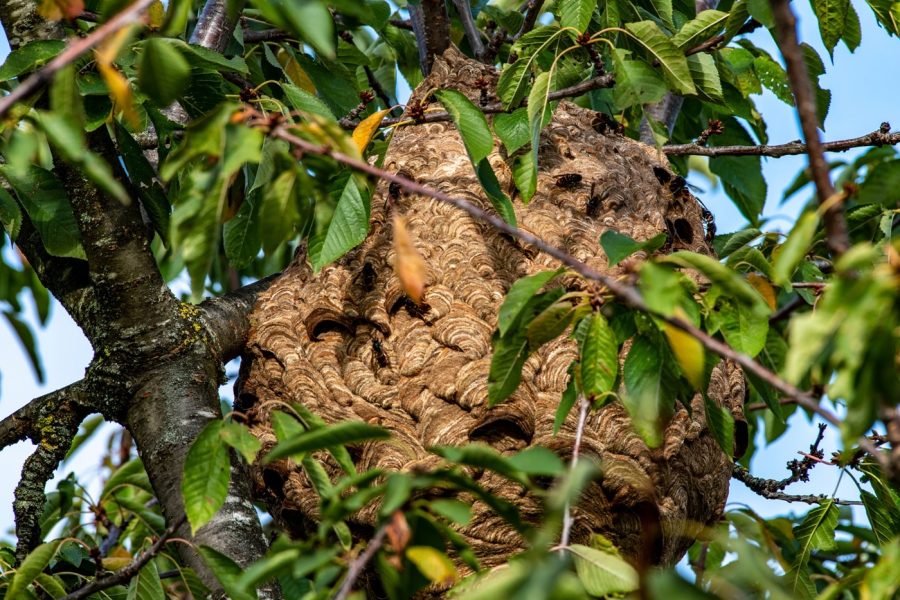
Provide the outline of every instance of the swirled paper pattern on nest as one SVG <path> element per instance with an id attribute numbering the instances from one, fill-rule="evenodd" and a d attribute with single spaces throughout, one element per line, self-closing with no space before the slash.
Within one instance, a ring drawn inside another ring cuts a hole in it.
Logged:
<path id="1" fill-rule="evenodd" d="M 238 409 L 246 412 L 254 434 L 268 447 L 275 443 L 268 415 L 290 403 L 300 403 L 331 423 L 351 418 L 381 425 L 393 431 L 391 440 L 368 443 L 354 449 L 361 470 L 376 467 L 401 470 L 434 466 L 440 461 L 425 448 L 481 440 L 506 453 L 541 444 L 567 456 L 573 443 L 576 417 L 571 413 L 557 436 L 552 433 L 554 413 L 567 381 L 567 368 L 577 353 L 573 341 L 563 337 L 543 347 L 526 361 L 521 385 L 507 402 L 488 410 L 487 383 L 497 311 L 510 285 L 520 277 L 557 267 L 552 259 L 501 234 L 452 207 L 426 197 L 401 193 L 393 201 L 394 210 L 406 217 L 415 245 L 429 267 L 423 308 L 408 303 L 394 272 L 387 184 L 381 182 L 372 200 L 371 233 L 361 247 L 314 275 L 302 253 L 260 299 L 252 315 L 253 326 L 238 385 Z M 541 136 L 537 193 L 527 206 L 514 200 L 519 225 L 597 269 L 612 273 L 598 240 L 608 228 L 642 241 L 666 231 L 679 219 L 679 230 L 669 247 L 708 253 L 699 206 L 689 195 L 675 195 L 654 175 L 654 167 L 667 167 L 656 150 L 621 136 L 600 134 L 592 127 L 596 113 L 562 101 Z M 658 517 L 663 535 L 654 559 L 667 564 L 678 560 L 692 541 L 692 525 L 712 523 L 722 515 L 731 467 L 706 427 L 702 399 L 697 395 L 691 416 L 680 406 L 666 428 L 664 444 L 651 451 L 633 430 L 624 408 L 616 402 L 590 414 L 582 452 L 601 461 L 605 475 L 576 508 L 573 540 L 582 542 L 594 531 L 608 536 L 631 558 L 640 553 L 642 517 Z M 490 210 L 459 136 L 451 122 L 399 127 L 392 136 L 384 167 Z M 298 534 L 317 520 L 318 499 L 303 471 L 288 460 L 254 470 L 257 492 L 284 526 Z M 480 77 L 496 82 L 496 72 L 450 48 L 409 102 L 426 101 L 434 89 L 457 88 L 477 103 L 481 93 L 468 83 Z M 522 540 L 483 504 L 475 501 L 473 521 L 462 530 L 489 566 L 522 547 Z M 722 362 L 714 369 L 709 392 L 713 399 L 739 416 L 744 394 L 743 379 L 735 366 Z M 525 518 L 538 519 L 541 507 L 517 486 L 488 472 L 478 482 L 520 506 Z M 508 161 L 498 143 L 489 159 L 504 189 L 513 191 Z M 373 525 L 375 508 L 356 514 L 357 525 Z M 575 185 L 558 185 L 559 176 L 574 173 L 582 176 Z"/>

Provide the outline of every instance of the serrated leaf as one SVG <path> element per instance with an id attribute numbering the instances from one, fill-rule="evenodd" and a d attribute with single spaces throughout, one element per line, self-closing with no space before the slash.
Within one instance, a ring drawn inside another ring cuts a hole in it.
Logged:
<path id="1" fill-rule="evenodd" d="M 715 243 L 715 248 L 717 253 L 720 258 L 725 258 L 737 250 L 745 246 L 763 234 L 759 229 L 750 227 L 731 234 L 720 245 L 718 238 Z"/>
<path id="2" fill-rule="evenodd" d="M 61 544 L 61 539 L 42 544 L 33 550 L 23 559 L 10 580 L 4 596 L 9 599 L 27 597 L 27 588 L 48 565 Z"/>
<path id="3" fill-rule="evenodd" d="M 607 257 L 609 266 L 614 266 L 632 254 L 640 250 L 646 251 L 648 255 L 653 253 L 663 245 L 667 238 L 666 233 L 661 233 L 648 240 L 641 242 L 634 240 L 628 236 L 611 229 L 609 229 L 600 236 L 600 243 Z"/>
<path id="4" fill-rule="evenodd" d="M 612 390 L 618 371 L 618 347 L 615 335 L 602 314 L 594 312 L 589 318 L 585 336 L 581 344 L 580 351 L 582 388 L 585 395 L 592 398 Z"/>
<path id="5" fill-rule="evenodd" d="M 703 345 L 694 337 L 688 333 L 666 322 L 663 329 L 675 357 L 678 363 L 689 382 L 698 390 L 703 388 L 705 370 L 704 366 L 705 354 Z M 683 309 L 677 306 L 672 314 L 685 320 L 689 320 Z"/>
<path id="6" fill-rule="evenodd" d="M 755 71 L 760 82 L 767 88 L 780 100 L 789 106 L 794 106 L 794 98 L 787 75 L 782 66 L 767 55 L 760 55 L 755 58 L 753 62 Z"/>
<path id="7" fill-rule="evenodd" d="M 513 175 L 513 179 L 519 192 L 522 202 L 527 204 L 535 194 L 537 187 L 537 170 L 533 153 L 529 152 L 515 156 L 512 169 Z"/>
<path id="8" fill-rule="evenodd" d="M 368 187 L 360 188 L 358 179 L 354 177 L 349 177 L 336 206 L 325 236 L 321 249 L 315 253 L 310 252 L 314 269 L 318 270 L 342 256 L 362 242 L 368 233 L 369 229 L 370 205 L 370 191 Z"/>
<path id="9" fill-rule="evenodd" d="M 707 98 L 714 101 L 723 101 L 723 91 L 718 69 L 715 59 L 710 54 L 704 53 L 698 53 L 688 57 L 688 63 L 691 76 L 699 92 L 701 97 Z"/>
<path id="10" fill-rule="evenodd" d="M 529 352 L 529 344 L 525 335 L 513 335 L 509 337 L 501 337 L 494 343 L 488 380 L 488 394 L 489 406 L 493 406 L 509 397 L 517 388 L 521 380 L 521 371 Z"/>
<path id="11" fill-rule="evenodd" d="M 685 23 L 681 28 L 671 39 L 672 44 L 683 50 L 691 49 L 698 44 L 720 33 L 725 26 L 729 13 L 716 10 L 703 10 L 693 19 Z"/>
<path id="12" fill-rule="evenodd" d="M 733 349 L 753 357 L 757 355 L 765 345 L 768 332 L 768 311 L 758 305 L 750 305 L 732 302 L 728 297 L 717 302 L 714 312 L 710 316 L 711 321 L 719 327 L 726 341 Z"/>
<path id="13" fill-rule="evenodd" d="M 560 18 L 560 24 L 562 28 L 571 27 L 582 33 L 586 31 L 597 4 L 597 0 L 560 0 L 558 7 Z"/>
<path id="14" fill-rule="evenodd" d="M 259 439 L 252 435 L 245 425 L 234 422 L 224 423 L 220 431 L 221 438 L 230 446 L 236 450 L 241 454 L 248 464 L 253 463 L 261 447 L 261 443 Z"/>
<path id="15" fill-rule="evenodd" d="M 152 560 L 145 564 L 131 581 L 128 588 L 127 600 L 165 600 L 166 595 L 163 589 L 157 568 L 155 562 Z"/>
<path id="16" fill-rule="evenodd" d="M 42 384 L 45 380 L 45 375 L 40 353 L 30 326 L 24 321 L 10 311 L 5 310 L 1 312 L 19 340 L 28 357 L 36 378 Z"/>
<path id="17" fill-rule="evenodd" d="M 377 132 L 383 119 L 390 111 L 390 109 L 387 109 L 375 112 L 367 117 L 356 126 L 352 134 L 352 139 L 356 144 L 361 154 L 362 154 Z"/>
<path id="18" fill-rule="evenodd" d="M 138 84 L 141 90 L 160 107 L 165 107 L 179 97 L 186 87 L 190 78 L 190 65 L 181 53 L 163 39 L 159 38 L 149 38 L 144 44 L 138 68 Z"/>
<path id="19" fill-rule="evenodd" d="M 436 584 L 448 585 L 457 579 L 457 571 L 452 561 L 442 552 L 430 546 L 411 546 L 405 549 L 406 556 L 427 579 Z"/>
<path id="20" fill-rule="evenodd" d="M 552 72 L 542 72 L 536 77 L 528 96 L 527 113 L 531 135 L 532 153 L 534 165 L 538 165 L 538 154 L 540 139 L 540 133 L 542 129 L 544 120 L 544 114 L 547 107 L 549 95 Z"/>
<path id="21" fill-rule="evenodd" d="M 849 0 L 811 0 L 811 4 L 815 13 L 824 46 L 832 57 L 834 48 L 843 35 L 848 12 L 850 4 Z"/>
<path id="22" fill-rule="evenodd" d="M 505 336 L 531 299 L 543 286 L 562 273 L 565 269 L 560 269 L 553 271 L 546 271 L 521 278 L 512 284 L 498 312 L 498 330 L 501 336 Z"/>
<path id="23" fill-rule="evenodd" d="M 182 494 L 186 513 L 193 533 L 209 521 L 222 506 L 227 495 L 230 478 L 230 460 L 227 446 L 220 437 L 223 421 L 215 420 L 209 422 L 200 433 L 188 452 L 185 462 L 182 484 Z"/>
<path id="24" fill-rule="evenodd" d="M 517 227 L 517 221 L 514 207 L 510 199 L 503 191 L 492 167 L 487 158 L 483 158 L 475 165 L 475 169 L 477 177 L 482 186 L 482 188 L 498 215 L 508 224 L 513 227 Z"/>
<path id="25" fill-rule="evenodd" d="M 534 351 L 544 344 L 556 338 L 564 332 L 575 316 L 577 308 L 571 302 L 563 301 L 550 306 L 533 319 L 526 327 L 525 334 L 528 341 L 530 351 Z"/>
<path id="26" fill-rule="evenodd" d="M 526 94 L 528 84 L 531 76 L 530 67 L 533 62 L 529 59 L 520 58 L 519 60 L 505 66 L 502 71 L 499 78 L 497 88 L 497 93 L 503 103 L 505 109 L 509 109 L 519 104 Z"/>
<path id="27" fill-rule="evenodd" d="M 500 113 L 494 116 L 493 123 L 493 130 L 504 145 L 509 156 L 530 142 L 530 132 L 528 121 L 527 109 L 523 107 L 516 110 L 511 113 Z"/>
<path id="28" fill-rule="evenodd" d="M 639 585 L 639 577 L 637 571 L 622 558 L 609 553 L 579 544 L 573 544 L 568 547 L 568 551 L 572 554 L 577 575 L 581 583 L 587 592 L 593 596 L 603 597 L 615 594 L 624 594 L 636 591 Z"/>
<path id="29" fill-rule="evenodd" d="M 682 267 L 695 269 L 701 273 L 714 284 L 720 286 L 736 299 L 745 304 L 752 306 L 761 304 L 761 298 L 746 281 L 737 273 L 711 257 L 690 251 L 679 251 L 661 259 L 660 261 L 678 265 Z"/>
<path id="30" fill-rule="evenodd" d="M 661 100 L 667 92 L 668 88 L 660 75 L 649 65 L 643 61 L 631 60 L 626 59 L 627 52 L 617 49 L 613 52 L 616 84 L 611 91 L 616 110 L 623 110 L 632 106 L 648 104 Z"/>
<path id="31" fill-rule="evenodd" d="M 0 82 L 7 81 L 22 74 L 39 68 L 51 60 L 66 47 L 65 41 L 57 40 L 35 40 L 11 51 L 7 56 L 0 69 Z"/>
<path id="32" fill-rule="evenodd" d="M 794 528 L 794 536 L 798 545 L 796 557 L 787 576 L 792 590 L 797 594 L 806 583 L 802 580 L 809 575 L 806 572 L 808 563 L 813 550 L 827 550 L 835 547 L 835 540 L 834 535 L 840 510 L 831 498 L 824 501 L 817 507 L 809 511 L 801 524 Z"/>
<path id="33" fill-rule="evenodd" d="M 292 84 L 286 83 L 282 83 L 282 88 L 285 94 L 285 97 L 294 110 L 318 115 L 331 120 L 335 120 L 335 116 L 331 109 L 320 99 L 311 93 Z"/>
<path id="34" fill-rule="evenodd" d="M 259 209 L 261 202 L 258 195 L 251 193 L 244 200 L 237 214 L 223 225 L 223 243 L 226 255 L 229 261 L 235 268 L 240 269 L 246 268 L 257 255 L 261 248 L 261 241 L 259 215 Z"/>
<path id="35" fill-rule="evenodd" d="M 667 78 L 676 91 L 683 94 L 696 94 L 696 89 L 692 81 L 687 61 L 684 55 L 662 31 L 656 23 L 651 20 L 625 24 L 626 29 L 652 56 L 654 60 L 658 61 Z"/>
<path id="36" fill-rule="evenodd" d="M 335 55 L 334 22 L 326 3 L 320 0 L 307 0 L 301 3 L 294 3 L 287 0 L 255 0 L 253 3 L 266 19 L 278 27 L 291 33 L 310 44 L 317 52 L 328 58 L 333 59 Z"/>
<path id="37" fill-rule="evenodd" d="M 301 433 L 279 442 L 266 456 L 263 462 L 268 463 L 287 457 L 299 455 L 343 444 L 353 444 L 376 439 L 386 439 L 390 437 L 390 433 L 383 428 L 374 426 L 360 421 L 345 421 L 336 424 Z"/>
<path id="38" fill-rule="evenodd" d="M 723 406 L 718 406 L 708 395 L 704 394 L 704 403 L 707 426 L 721 449 L 729 458 L 733 456 L 735 450 L 734 443 L 734 421 L 733 416 L 729 410 Z"/>
<path id="39" fill-rule="evenodd" d="M 558 455 L 552 451 L 542 446 L 533 446 L 522 451 L 508 458 L 510 464 L 520 471 L 528 475 L 549 476 L 557 476 L 565 473 L 565 465 Z"/>
<path id="40" fill-rule="evenodd" d="M 819 223 L 819 215 L 815 212 L 808 212 L 800 216 L 785 242 L 775 254 L 772 269 L 772 278 L 774 283 L 782 287 L 786 287 L 790 285 L 792 275 L 809 250 Z"/>
<path id="41" fill-rule="evenodd" d="M 623 364 L 623 379 L 626 391 L 622 401 L 631 419 L 633 427 L 649 447 L 654 448 L 659 446 L 663 440 L 662 433 L 673 411 L 674 388 L 666 383 L 666 371 L 662 349 L 645 336 L 637 336 L 634 341 Z"/>
<path id="42" fill-rule="evenodd" d="M 456 90 L 439 90 L 435 95 L 450 115 L 456 125 L 473 165 L 477 164 L 493 151 L 494 140 L 486 118 L 482 111 L 463 94 Z"/>

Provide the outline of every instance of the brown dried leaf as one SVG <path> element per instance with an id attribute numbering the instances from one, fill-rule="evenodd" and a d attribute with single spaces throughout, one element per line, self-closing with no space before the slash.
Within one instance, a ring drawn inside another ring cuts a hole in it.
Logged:
<path id="1" fill-rule="evenodd" d="M 402 553 L 408 544 L 411 538 L 411 534 L 408 523 L 404 514 L 400 511 L 395 511 L 392 516 L 390 522 L 386 527 L 385 532 L 392 550 L 397 553 Z"/>
<path id="2" fill-rule="evenodd" d="M 394 268 L 400 280 L 401 285 L 406 293 L 415 303 L 420 304 L 424 293 L 426 273 L 426 264 L 414 246 L 403 218 L 395 215 L 393 222 L 393 239 L 395 254 Z"/>

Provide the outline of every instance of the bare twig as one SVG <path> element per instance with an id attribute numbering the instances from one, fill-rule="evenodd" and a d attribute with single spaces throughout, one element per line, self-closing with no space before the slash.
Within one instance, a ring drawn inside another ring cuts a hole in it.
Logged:
<path id="1" fill-rule="evenodd" d="M 757 156 L 780 157 L 788 155 L 797 155 L 807 153 L 808 149 L 807 145 L 799 141 L 776 145 L 739 145 L 712 147 L 707 147 L 693 143 L 689 144 L 667 145 L 662 147 L 663 152 L 670 156 L 688 155 L 711 156 Z M 821 143 L 822 150 L 832 152 L 842 152 L 853 148 L 874 146 L 893 145 L 900 143 L 900 132 L 890 133 L 890 125 L 885 122 L 880 129 L 868 134 L 854 138 Z"/>
<path id="2" fill-rule="evenodd" d="M 375 554 L 382 547 L 387 531 L 387 526 L 381 526 L 363 552 L 354 560 L 350 563 L 347 574 L 340 588 L 333 598 L 333 600 L 345 600 L 350 594 L 357 579 L 365 567 Z"/>
<path id="3" fill-rule="evenodd" d="M 0 100 L 0 118 L 4 117 L 15 104 L 21 101 L 51 81 L 55 73 L 71 63 L 119 30 L 134 23 L 151 4 L 154 0 L 138 0 L 132 4 L 106 22 L 96 28 L 86 37 L 74 39 L 68 44 L 64 50 Z"/>
<path id="4" fill-rule="evenodd" d="M 789 502 L 801 502 L 809 504 L 819 504 L 824 500 L 830 498 L 826 495 L 798 495 L 788 494 L 778 491 L 771 485 L 778 482 L 771 480 L 752 476 L 748 471 L 738 464 L 733 465 L 732 477 L 742 482 L 752 491 L 760 496 L 768 499 L 781 500 Z M 861 505 L 863 502 L 851 500 L 833 499 L 834 503 L 840 505 Z"/>
<path id="5" fill-rule="evenodd" d="M 84 599 L 98 592 L 129 581 L 151 560 L 158 554 L 169 539 L 186 519 L 183 515 L 177 522 L 172 523 L 152 545 L 130 563 L 121 569 L 104 578 L 95 580 L 65 596 L 62 600 L 79 600 Z"/>
<path id="6" fill-rule="evenodd" d="M 519 39 L 533 29 L 536 25 L 537 19 L 540 14 L 545 0 L 529 0 L 527 6 L 523 23 L 518 32 L 514 34 L 512 40 L 515 41 Z"/>
<path id="7" fill-rule="evenodd" d="M 590 402 L 582 395 L 579 399 L 579 414 L 574 442 L 572 452 L 572 458 L 570 466 L 570 472 L 573 472 L 576 467 L 578 460 L 585 427 L 590 407 Z M 571 530 L 574 523 L 574 519 L 570 505 L 567 501 L 564 512 L 562 529 L 559 546 L 562 548 L 567 548 L 569 544 Z"/>
<path id="8" fill-rule="evenodd" d="M 453 0 L 453 3 L 460 17 L 466 37 L 473 52 L 476 57 L 481 57 L 484 53 L 484 46 L 481 40 L 481 34 L 475 23 L 471 13 L 471 8 L 469 0 Z"/>
<path id="9" fill-rule="evenodd" d="M 816 188 L 818 202 L 823 209 L 823 217 L 826 233 L 826 243 L 833 256 L 837 259 L 851 247 L 841 201 L 835 201 L 836 193 L 830 178 L 828 166 L 818 131 L 818 116 L 816 100 L 804 61 L 803 52 L 798 41 L 795 16 L 789 4 L 789 0 L 770 0 L 775 21 L 776 38 L 786 63 L 788 77 L 795 99 L 802 131 L 806 140 L 811 176 Z"/>
<path id="10" fill-rule="evenodd" d="M 282 41 L 290 39 L 295 39 L 293 35 L 279 29 L 270 28 L 272 29 L 256 30 L 244 29 L 242 33 L 243 40 L 245 44 L 249 44 L 265 42 L 273 42 Z"/>
<path id="11" fill-rule="evenodd" d="M 83 404 L 86 383 L 82 380 L 34 399 L 7 417 L 0 421 L 0 449 L 4 448 L 27 438 L 36 443 L 40 441 L 39 421 L 43 415 L 57 414 L 61 411 L 67 410 L 66 405 L 73 406 Z"/>

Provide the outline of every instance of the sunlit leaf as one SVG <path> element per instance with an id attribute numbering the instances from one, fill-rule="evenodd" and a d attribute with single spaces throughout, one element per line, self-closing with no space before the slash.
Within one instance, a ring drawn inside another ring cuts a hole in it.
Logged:
<path id="1" fill-rule="evenodd" d="M 182 492 L 186 514 L 194 532 L 208 522 L 224 503 L 227 494 L 230 477 L 230 462 L 227 444 L 219 436 L 224 423 L 218 419 L 208 423 L 200 433 L 189 450 L 186 458 L 182 483 Z"/>
<path id="2" fill-rule="evenodd" d="M 451 583 L 457 579 L 457 571 L 452 561 L 442 552 L 430 546 L 411 546 L 405 549 L 405 555 L 416 567 L 416 568 L 432 582 L 441 585 L 446 585 Z"/>
<path id="3" fill-rule="evenodd" d="M 702 389 L 704 381 L 704 364 L 705 354 L 703 345 L 692 335 L 670 324 L 666 323 L 663 330 L 678 363 L 687 378 L 696 389 Z M 679 307 L 672 313 L 678 317 L 687 320 L 684 311 Z"/>
<path id="4" fill-rule="evenodd" d="M 621 557 L 579 544 L 571 544 L 568 549 L 574 559 L 575 568 L 579 578 L 586 591 L 593 596 L 607 596 L 613 594 L 624 594 L 637 590 L 639 580 L 637 571 Z"/>
<path id="5" fill-rule="evenodd" d="M 355 142 L 360 152 L 362 154 L 377 132 L 384 118 L 391 110 L 387 109 L 372 113 L 356 126 L 352 134 L 353 141 Z"/>

